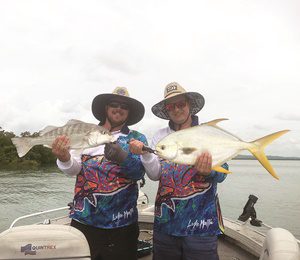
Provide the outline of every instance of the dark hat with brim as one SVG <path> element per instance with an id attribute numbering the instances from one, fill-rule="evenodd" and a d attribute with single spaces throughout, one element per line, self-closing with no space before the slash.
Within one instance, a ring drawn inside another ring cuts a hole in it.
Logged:
<path id="1" fill-rule="evenodd" d="M 117 98 L 119 100 L 129 105 L 129 112 L 128 117 L 126 123 L 126 125 L 133 125 L 137 123 L 143 118 L 145 111 L 144 105 L 140 102 L 130 97 L 129 96 L 128 90 L 124 87 L 117 87 L 112 93 L 102 94 L 97 95 L 93 100 L 92 105 L 92 112 L 96 119 L 97 119 L 101 122 L 104 123 L 106 119 L 106 112 L 105 108 L 108 103 L 112 100 Z"/>
<path id="2" fill-rule="evenodd" d="M 164 95 L 164 99 L 153 106 L 151 110 L 153 114 L 160 118 L 170 120 L 170 118 L 166 109 L 165 106 L 167 100 L 172 98 L 176 96 L 185 96 L 188 98 L 190 105 L 190 113 L 193 115 L 197 114 L 203 107 L 205 103 L 205 99 L 204 98 L 200 93 L 194 92 L 188 92 L 181 86 L 176 82 L 173 82 L 168 84 L 165 88 Z"/>

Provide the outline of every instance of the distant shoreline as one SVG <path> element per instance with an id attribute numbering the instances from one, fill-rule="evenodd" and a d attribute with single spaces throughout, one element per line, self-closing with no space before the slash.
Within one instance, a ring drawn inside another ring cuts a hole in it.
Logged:
<path id="1" fill-rule="evenodd" d="M 293 160 L 297 161 L 295 160 L 300 160 L 300 157 L 291 157 L 275 156 L 268 156 L 266 157 L 270 160 Z M 232 159 L 235 160 L 255 160 L 257 159 L 253 156 L 249 155 L 239 155 L 237 156 L 236 157 Z"/>

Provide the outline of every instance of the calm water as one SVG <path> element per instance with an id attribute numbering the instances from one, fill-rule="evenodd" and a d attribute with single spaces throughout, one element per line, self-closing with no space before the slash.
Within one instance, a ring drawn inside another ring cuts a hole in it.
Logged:
<path id="1" fill-rule="evenodd" d="M 288 229 L 300 240 L 300 161 L 271 161 L 271 163 L 280 177 L 279 181 L 275 180 L 257 161 L 247 160 L 234 160 L 229 163 L 232 172 L 223 183 L 219 184 L 218 188 L 222 211 L 224 216 L 236 220 L 241 213 L 249 195 L 252 194 L 259 198 L 255 206 L 257 217 L 265 223 L 274 227 L 282 227 Z M 0 172 L 0 232 L 8 228 L 12 221 L 19 216 L 53 208 L 62 207 L 66 206 L 68 202 L 72 201 L 75 178 L 67 176 L 61 173 L 56 169 L 51 170 L 30 172 Z M 155 198 L 156 193 L 157 183 L 147 179 L 146 184 L 142 189 L 148 196 L 152 204 Z"/>

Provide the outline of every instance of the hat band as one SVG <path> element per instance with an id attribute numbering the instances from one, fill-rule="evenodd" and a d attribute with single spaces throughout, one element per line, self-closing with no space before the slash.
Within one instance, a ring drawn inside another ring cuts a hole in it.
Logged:
<path id="1" fill-rule="evenodd" d="M 184 94 L 183 92 L 179 91 L 176 91 L 172 92 L 166 95 L 165 98 L 165 99 L 170 95 L 175 93 Z"/>

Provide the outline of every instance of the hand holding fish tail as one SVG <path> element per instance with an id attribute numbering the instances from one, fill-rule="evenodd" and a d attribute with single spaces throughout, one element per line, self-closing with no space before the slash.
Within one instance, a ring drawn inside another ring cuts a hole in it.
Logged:
<path id="1" fill-rule="evenodd" d="M 199 175 L 207 176 L 211 173 L 212 169 L 212 157 L 210 153 L 208 152 L 203 152 L 202 154 L 197 157 L 194 167 L 195 168 L 197 169 Z"/>
<path id="2" fill-rule="evenodd" d="M 70 160 L 71 156 L 69 151 L 70 145 L 70 141 L 68 137 L 64 135 L 57 137 L 52 144 L 52 153 L 62 162 L 66 162 Z"/>

